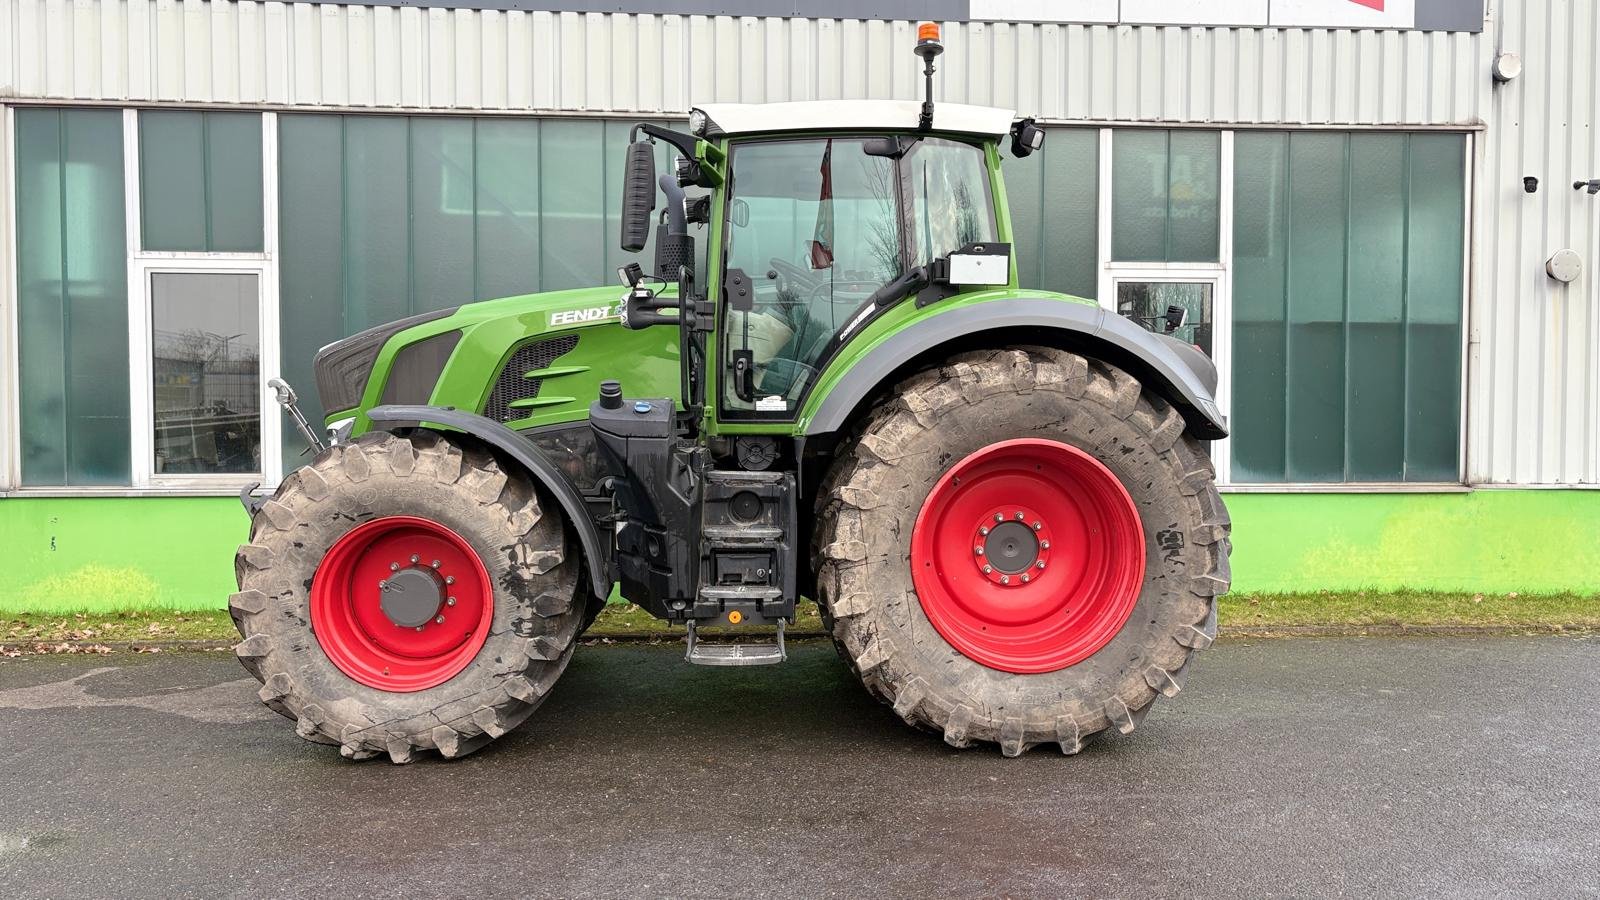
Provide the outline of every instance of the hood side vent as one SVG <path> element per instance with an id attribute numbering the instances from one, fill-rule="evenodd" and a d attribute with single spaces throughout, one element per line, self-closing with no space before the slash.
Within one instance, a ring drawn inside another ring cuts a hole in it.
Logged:
<path id="1" fill-rule="evenodd" d="M 525 343 L 514 351 L 498 375 L 484 405 L 483 415 L 492 420 L 503 423 L 527 417 L 529 411 L 512 406 L 514 402 L 538 398 L 544 379 L 536 377 L 527 377 L 529 373 L 549 368 L 557 359 L 572 351 L 578 344 L 578 334 L 567 334 Z"/>

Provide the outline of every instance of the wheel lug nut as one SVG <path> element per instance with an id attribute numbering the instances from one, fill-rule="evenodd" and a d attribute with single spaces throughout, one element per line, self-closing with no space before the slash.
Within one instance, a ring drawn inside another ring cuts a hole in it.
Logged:
<path id="1" fill-rule="evenodd" d="M 410 558 L 410 562 L 414 564 L 418 563 L 420 559 L 420 555 L 413 554 Z"/>
<path id="2" fill-rule="evenodd" d="M 992 566 L 986 564 L 982 567 L 982 571 L 986 574 L 992 573 Z"/>
<path id="3" fill-rule="evenodd" d="M 1029 583 L 1031 577 L 1025 573 L 1021 575 L 1021 581 L 1024 583 Z"/>
<path id="4" fill-rule="evenodd" d="M 1036 564 L 1036 568 L 1040 569 L 1044 569 L 1046 565 L 1045 561 L 1039 560 Z"/>
<path id="5" fill-rule="evenodd" d="M 416 626 L 414 631 L 421 632 L 424 630 L 423 626 Z"/>
<path id="6" fill-rule="evenodd" d="M 982 556 L 984 553 L 984 548 L 981 546 L 973 548 L 976 555 Z"/>
<path id="7" fill-rule="evenodd" d="M 985 527 L 980 527 L 979 534 L 986 537 L 989 533 L 989 529 L 986 525 Z"/>
<path id="8" fill-rule="evenodd" d="M 447 606 L 455 606 L 457 603 L 457 599 L 453 596 L 447 598 L 446 603 Z"/>
<path id="9" fill-rule="evenodd" d="M 1025 515 L 1023 511 L 1019 511 L 1015 513 L 1015 518 L 1020 521 L 1025 519 Z"/>
<path id="10" fill-rule="evenodd" d="M 446 576 L 445 583 L 448 585 L 454 584 L 455 580 L 454 576 Z"/>
<path id="11" fill-rule="evenodd" d="M 1002 575 L 999 581 L 1003 584 L 1008 584 L 1010 579 L 1008 575 Z"/>
<path id="12" fill-rule="evenodd" d="M 445 621 L 444 615 L 440 615 L 435 618 L 435 622 L 442 625 Z"/>
<path id="13" fill-rule="evenodd" d="M 388 583 L 385 579 L 379 582 L 378 587 L 380 591 L 386 591 L 388 588 Z"/>
<path id="14" fill-rule="evenodd" d="M 1033 530 L 1038 531 L 1042 528 L 1042 523 L 1038 521 L 1034 521 L 1032 525 Z"/>
<path id="15" fill-rule="evenodd" d="M 392 562 L 390 566 L 391 571 L 398 571 L 400 567 L 400 564 L 396 562 Z"/>
<path id="16" fill-rule="evenodd" d="M 431 563 L 431 567 L 435 569 L 439 568 L 441 564 L 440 560 L 435 559 Z"/>
<path id="17" fill-rule="evenodd" d="M 1004 515 L 1001 513 L 996 513 L 994 518 L 996 522 L 1004 522 Z"/>
<path id="18" fill-rule="evenodd" d="M 1047 550 L 1050 549 L 1050 545 L 1049 541 L 1041 541 L 1041 549 Z"/>

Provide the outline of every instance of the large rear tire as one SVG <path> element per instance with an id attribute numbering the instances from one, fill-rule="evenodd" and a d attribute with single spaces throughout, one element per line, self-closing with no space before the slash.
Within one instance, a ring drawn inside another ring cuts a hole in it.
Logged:
<path id="1" fill-rule="evenodd" d="M 1125 371 L 1056 349 L 1028 347 L 966 354 L 908 379 L 868 415 L 854 438 L 842 448 L 820 497 L 814 546 L 823 611 L 838 647 L 870 691 L 910 724 L 939 732 L 954 747 L 993 741 L 1010 757 L 1040 743 L 1056 743 L 1069 755 L 1109 727 L 1125 733 L 1135 729 L 1157 697 L 1179 691 L 1193 653 L 1210 645 L 1216 633 L 1215 597 L 1228 589 L 1229 518 L 1217 492 L 1211 463 L 1176 411 Z"/>
<path id="2" fill-rule="evenodd" d="M 311 741 L 339 745 L 344 756 L 359 760 L 383 753 L 401 764 L 430 749 L 450 758 L 468 754 L 521 723 L 539 705 L 568 663 L 584 608 L 574 601 L 577 586 L 576 553 L 569 560 L 559 513 L 541 506 L 539 494 L 524 473 L 505 470 L 487 451 L 459 446 L 436 433 L 421 431 L 405 436 L 379 432 L 328 450 L 286 480 L 253 518 L 250 541 L 239 548 L 235 567 L 240 590 L 230 598 L 230 610 L 243 639 L 235 650 L 245 667 L 263 683 L 259 696 L 268 706 L 296 722 L 298 734 Z M 396 585 L 411 601 L 393 605 Z"/>

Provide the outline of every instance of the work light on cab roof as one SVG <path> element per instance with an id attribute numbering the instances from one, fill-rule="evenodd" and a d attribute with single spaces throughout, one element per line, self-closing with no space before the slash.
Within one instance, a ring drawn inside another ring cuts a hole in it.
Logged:
<path id="1" fill-rule="evenodd" d="M 294 416 L 318 455 L 264 500 L 243 497 L 253 519 L 230 608 L 244 638 L 236 650 L 271 708 L 296 721 L 298 734 L 355 758 L 467 754 L 516 726 L 550 693 L 584 630 L 614 592 L 683 631 L 687 662 L 718 667 L 781 663 L 800 596 L 816 598 L 838 648 L 867 688 L 905 720 L 957 746 L 993 742 L 1009 757 L 1041 743 L 1073 754 L 1098 733 L 1135 729 L 1158 697 L 1174 695 L 1216 629 L 1215 596 L 1228 589 L 1228 523 L 1203 443 L 1228 435 L 1214 398 L 1217 370 L 1199 349 L 1174 337 L 1183 316 L 1130 321 L 1084 299 L 1021 287 L 1000 164 L 1041 149 L 1045 131 L 1010 110 L 934 101 L 934 62 L 944 51 L 938 24 L 915 30 L 925 81 L 920 99 L 696 105 L 686 132 L 642 122 L 632 128 L 622 180 L 619 244 L 630 255 L 652 246 L 653 260 L 627 260 L 616 270 L 625 288 L 602 286 L 473 303 L 380 326 L 323 348 L 314 364 L 332 446 Z"/>

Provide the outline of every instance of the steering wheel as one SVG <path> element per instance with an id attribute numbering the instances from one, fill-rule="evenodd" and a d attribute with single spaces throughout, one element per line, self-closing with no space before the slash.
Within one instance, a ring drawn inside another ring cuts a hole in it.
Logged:
<path id="1" fill-rule="evenodd" d="M 803 291 L 809 293 L 813 291 L 818 280 L 815 274 L 786 260 L 774 257 L 770 262 L 771 268 L 768 273 L 768 277 L 779 281 L 779 290 L 788 289 L 797 294 Z"/>

